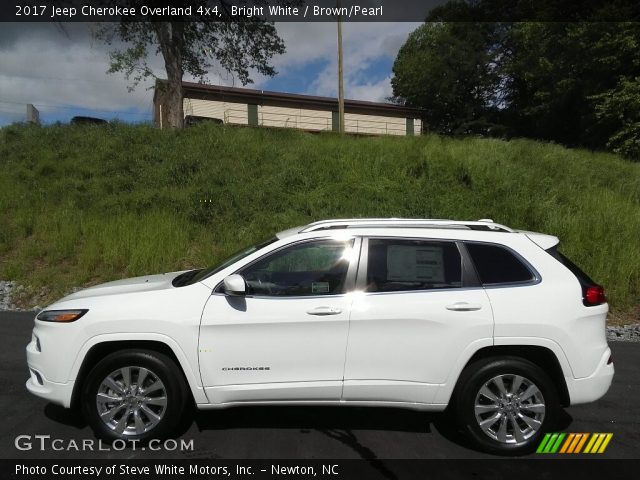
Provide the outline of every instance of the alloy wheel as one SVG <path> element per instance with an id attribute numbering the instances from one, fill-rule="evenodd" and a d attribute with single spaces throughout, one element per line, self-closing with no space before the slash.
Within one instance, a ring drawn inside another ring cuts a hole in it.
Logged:
<path id="1" fill-rule="evenodd" d="M 165 413 L 167 405 L 167 391 L 164 384 L 157 375 L 147 368 L 135 366 L 125 366 L 112 372 L 103 379 L 96 394 L 96 403 L 98 415 L 108 428 L 121 435 L 128 436 L 139 435 L 149 431 L 158 425 Z"/>
<path id="2" fill-rule="evenodd" d="M 534 382 L 523 376 L 512 374 L 504 374 L 493 377 L 482 386 L 477 393 L 474 404 L 474 411 L 476 420 L 481 430 L 489 437 L 496 441 L 506 444 L 524 444 L 538 432 L 544 420 L 546 407 L 544 398 L 541 391 Z"/>

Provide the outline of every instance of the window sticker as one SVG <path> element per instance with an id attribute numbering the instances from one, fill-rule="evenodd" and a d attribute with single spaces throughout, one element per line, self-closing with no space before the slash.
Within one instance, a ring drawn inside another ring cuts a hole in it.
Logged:
<path id="1" fill-rule="evenodd" d="M 398 245 L 390 245 L 387 250 L 387 281 L 423 282 L 440 283 L 445 281 L 444 271 L 443 248 L 438 246 Z"/>
<path id="2" fill-rule="evenodd" d="M 312 293 L 317 294 L 325 293 L 329 293 L 330 288 L 329 286 L 329 282 L 313 282 L 312 285 Z"/>

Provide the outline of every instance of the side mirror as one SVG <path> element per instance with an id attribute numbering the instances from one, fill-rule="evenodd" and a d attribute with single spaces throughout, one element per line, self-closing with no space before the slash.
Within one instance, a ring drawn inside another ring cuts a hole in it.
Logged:
<path id="1" fill-rule="evenodd" d="M 241 275 L 233 274 L 226 277 L 223 281 L 224 290 L 225 294 L 235 296 L 242 296 L 246 294 L 246 284 L 244 279 Z"/>

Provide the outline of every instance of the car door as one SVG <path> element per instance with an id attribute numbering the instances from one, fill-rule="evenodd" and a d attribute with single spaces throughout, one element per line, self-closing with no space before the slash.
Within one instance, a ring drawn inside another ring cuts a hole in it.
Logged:
<path id="1" fill-rule="evenodd" d="M 480 341 L 490 345 L 492 341 L 493 318 L 489 300 L 484 290 L 477 285 L 474 273 L 459 251 L 463 246 L 451 241 L 398 238 L 370 238 L 364 240 L 357 286 L 362 293 L 354 297 L 350 323 L 343 396 L 345 400 L 431 403 L 439 386 L 447 381 L 453 365 L 462 353 L 471 343 Z"/>
<path id="2" fill-rule="evenodd" d="M 360 244 L 360 239 L 335 240 L 326 238 L 299 242 L 289 245 L 255 261 L 237 271 L 246 281 L 247 294 L 241 297 L 225 295 L 221 286 L 215 289 L 203 312 L 200 335 L 199 354 L 202 379 L 209 399 L 212 403 L 253 401 L 339 400 L 341 395 L 351 298 L 345 292 L 354 285 Z"/>

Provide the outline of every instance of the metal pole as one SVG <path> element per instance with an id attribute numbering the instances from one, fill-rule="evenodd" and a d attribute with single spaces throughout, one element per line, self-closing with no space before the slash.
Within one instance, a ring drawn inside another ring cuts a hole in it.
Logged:
<path id="1" fill-rule="evenodd" d="M 342 135 L 345 131 L 345 123 L 344 100 L 343 70 L 343 59 L 342 36 L 342 25 L 341 14 L 338 12 L 337 31 L 338 53 L 338 96 L 339 118 L 339 131 Z M 341 1 L 337 0 L 337 6 L 339 10 L 341 5 Z"/>

